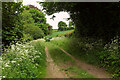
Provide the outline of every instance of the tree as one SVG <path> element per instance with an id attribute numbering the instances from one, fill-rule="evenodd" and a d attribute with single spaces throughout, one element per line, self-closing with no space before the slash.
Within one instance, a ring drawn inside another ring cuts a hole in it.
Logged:
<path id="1" fill-rule="evenodd" d="M 30 8 L 29 11 L 32 15 L 32 16 L 35 21 L 33 21 L 37 24 L 36 25 L 41 23 L 46 24 L 46 21 L 45 14 L 44 14 L 40 11 L 36 9 L 32 8 Z"/>
<path id="2" fill-rule="evenodd" d="M 21 39 L 23 35 L 22 32 L 22 28 L 21 27 L 22 25 L 20 21 L 20 14 L 21 14 L 23 10 L 22 3 L 21 2 L 17 3 L 13 2 L 3 2 L 2 5 L 2 41 L 5 46 L 8 45 L 13 41 L 15 42 L 20 40 Z"/>
<path id="3" fill-rule="evenodd" d="M 74 25 L 73 21 L 69 21 L 69 27 L 73 27 Z"/>
<path id="4" fill-rule="evenodd" d="M 48 27 L 49 27 L 46 22 L 45 14 L 44 14 L 39 10 L 35 8 L 32 8 L 28 11 L 31 13 L 34 20 L 35 25 L 39 27 L 41 29 L 42 29 L 45 35 L 48 35 L 50 32 Z"/>
<path id="5" fill-rule="evenodd" d="M 30 11 L 28 10 L 24 10 L 26 11 L 23 11 L 21 15 L 22 15 L 21 18 L 21 20 L 23 25 L 28 24 L 34 24 L 34 19 L 32 18 L 32 14 L 28 12 Z M 23 29 L 25 28 L 24 26 Z"/>
<path id="6" fill-rule="evenodd" d="M 35 25 L 34 20 L 32 17 L 32 14 L 28 11 L 30 10 L 25 10 L 22 14 L 22 18 L 21 16 L 22 19 L 21 20 L 23 24 L 23 30 L 26 35 L 24 36 L 28 35 L 31 35 L 33 38 L 34 39 L 36 39 L 44 37 L 44 33 L 43 32 L 39 27 Z M 28 36 L 28 38 L 29 40 L 29 36 Z"/>
<path id="7" fill-rule="evenodd" d="M 62 31 L 67 30 L 67 24 L 65 22 L 61 21 L 58 23 L 58 30 Z"/>
<path id="8" fill-rule="evenodd" d="M 87 39 L 93 38 L 95 42 L 98 39 L 103 39 L 101 40 L 109 45 L 110 43 L 113 45 L 114 43 L 118 46 L 116 46 L 116 50 L 117 52 L 115 52 L 115 49 L 110 46 L 110 51 L 108 47 L 108 53 L 106 49 L 102 50 L 100 54 L 102 56 L 102 60 L 99 62 L 103 61 L 104 66 L 108 67 L 109 71 L 111 71 L 112 72 L 114 77 L 118 77 L 119 79 L 119 68 L 118 66 L 120 62 L 115 60 L 120 58 L 119 57 L 115 55 L 119 55 L 119 51 L 118 51 L 119 47 L 118 45 L 120 40 L 118 36 L 120 35 L 120 2 L 112 3 L 67 3 L 59 2 L 61 3 L 55 2 L 54 3 L 48 2 L 44 2 L 46 3 L 42 3 L 44 11 L 45 9 L 46 11 L 46 13 L 50 15 L 57 12 L 64 11 L 69 12 L 70 16 L 72 20 L 75 24 L 75 36 L 78 37 L 87 37 Z M 117 36 L 117 39 L 112 41 L 111 43 L 111 38 L 112 39 Z M 112 68 L 113 66 L 115 68 Z M 114 49 L 113 51 L 111 50 Z M 111 52 L 112 54 L 109 53 Z M 117 41 L 115 42 L 113 41 Z M 101 58 L 100 56 L 99 58 Z M 112 67 L 110 67 L 111 65 Z"/>
<path id="9" fill-rule="evenodd" d="M 69 21 L 69 27 L 66 29 L 70 30 L 74 29 L 75 25 L 74 25 L 73 21 Z"/>
<path id="10" fill-rule="evenodd" d="M 43 9 L 47 11 L 44 11 L 49 15 L 50 15 L 57 12 L 64 11 L 69 12 L 71 18 L 74 23 L 75 23 L 76 27 L 75 32 L 76 36 L 80 37 L 80 36 L 84 37 L 88 37 L 96 39 L 102 39 L 106 42 L 110 41 L 114 36 L 119 35 L 120 35 L 120 27 L 119 27 L 120 25 L 119 20 L 120 22 L 120 17 L 117 16 L 120 16 L 120 2 L 118 3 L 73 3 L 65 2 L 67 3 L 61 2 L 60 3 L 58 2 L 53 3 L 49 2 L 44 2 L 46 3 L 42 3 Z"/>

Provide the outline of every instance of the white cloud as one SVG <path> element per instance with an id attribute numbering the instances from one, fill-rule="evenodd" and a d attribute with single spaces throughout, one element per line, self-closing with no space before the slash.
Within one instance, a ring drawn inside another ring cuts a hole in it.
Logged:
<path id="1" fill-rule="evenodd" d="M 47 20 L 47 24 L 48 23 L 53 26 L 53 29 L 57 29 L 58 27 L 57 26 L 59 21 L 63 21 L 67 23 L 68 24 L 70 22 L 65 20 L 65 19 L 70 17 L 68 13 L 66 12 L 61 12 L 59 13 L 55 13 L 52 15 L 50 16 L 45 15 L 47 16 L 45 16 Z M 35 1 L 43 1 L 41 0 L 23 0 L 23 5 L 30 5 L 30 4 L 35 6 L 36 7 L 40 9 L 42 9 L 42 5 L 41 7 L 40 4 Z M 54 20 L 52 19 L 50 19 L 53 15 L 57 17 L 54 18 Z"/>

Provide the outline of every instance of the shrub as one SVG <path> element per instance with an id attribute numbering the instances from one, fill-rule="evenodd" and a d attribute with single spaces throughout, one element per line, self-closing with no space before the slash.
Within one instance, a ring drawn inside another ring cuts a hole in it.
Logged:
<path id="1" fill-rule="evenodd" d="M 33 37 L 29 34 L 27 34 L 23 33 L 23 39 L 22 37 L 23 41 L 29 41 L 33 40 Z"/>
<path id="2" fill-rule="evenodd" d="M 120 45 L 118 45 L 119 43 L 118 44 L 119 40 L 118 42 L 119 38 L 116 38 L 112 40 L 112 42 L 106 45 L 105 44 L 104 51 L 102 51 L 99 53 L 102 66 L 106 67 L 107 70 L 113 73 L 113 77 L 119 77 L 120 75 L 120 53 L 119 49 Z"/>
<path id="3" fill-rule="evenodd" d="M 44 36 L 44 34 L 42 30 L 38 27 L 33 24 L 28 24 L 24 25 L 27 27 L 24 29 L 24 31 L 26 34 L 30 34 L 33 38 L 33 39 L 37 39 L 45 37 Z"/>

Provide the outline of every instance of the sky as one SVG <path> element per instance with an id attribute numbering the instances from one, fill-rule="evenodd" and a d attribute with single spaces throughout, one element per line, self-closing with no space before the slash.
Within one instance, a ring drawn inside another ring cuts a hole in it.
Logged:
<path id="1" fill-rule="evenodd" d="M 61 12 L 59 13 L 55 13 L 52 15 L 48 16 L 47 15 L 45 16 L 47 20 L 47 24 L 48 22 L 52 27 L 53 25 L 53 29 L 58 29 L 58 23 L 59 21 L 63 21 L 66 22 L 67 26 L 69 23 L 70 22 L 65 19 L 70 18 L 69 14 L 66 12 Z M 40 4 L 35 1 L 43 1 L 41 0 L 23 0 L 23 5 L 31 5 L 29 4 L 33 5 L 38 8 L 42 10 L 42 6 L 40 6 Z M 50 19 L 53 15 L 57 17 L 54 18 L 54 20 L 52 19 Z"/>

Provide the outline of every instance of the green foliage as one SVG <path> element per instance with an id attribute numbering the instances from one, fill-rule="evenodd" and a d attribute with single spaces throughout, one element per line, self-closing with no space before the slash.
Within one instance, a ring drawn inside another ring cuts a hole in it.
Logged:
<path id="1" fill-rule="evenodd" d="M 42 13 L 43 12 L 36 9 L 32 8 L 29 10 L 29 13 L 33 14 L 32 15 L 32 17 L 34 20 L 35 25 L 39 27 L 39 28 L 43 30 L 44 34 L 46 35 L 50 34 L 52 30 L 52 25 L 51 27 L 48 23 L 47 25 L 45 15 L 46 14 Z"/>
<path id="2" fill-rule="evenodd" d="M 74 27 L 67 27 L 67 30 L 71 30 L 75 29 L 75 25 Z"/>
<path id="3" fill-rule="evenodd" d="M 32 16 L 35 21 L 35 23 L 39 24 L 40 23 L 46 24 L 46 21 L 45 14 L 44 14 L 40 11 L 36 9 L 32 8 L 28 11 L 32 14 Z"/>
<path id="4" fill-rule="evenodd" d="M 0 55 L 0 76 L 2 76 L 2 57 Z"/>
<path id="5" fill-rule="evenodd" d="M 53 40 L 51 40 L 51 43 L 58 46 L 62 48 L 72 55 L 78 59 L 80 59 L 90 64 L 93 64 L 97 66 L 104 67 L 107 71 L 112 73 L 113 77 L 115 78 L 120 76 L 119 73 L 120 75 L 119 71 L 120 73 L 119 65 L 120 67 L 120 53 L 119 48 L 120 46 L 118 45 L 119 43 L 119 38 L 117 38 L 113 39 L 111 43 L 107 44 L 105 45 L 107 46 L 104 46 L 101 40 L 97 41 L 94 41 L 94 39 L 92 40 L 93 39 L 81 38 L 67 38 L 63 37 L 61 38 L 57 38 Z"/>
<path id="6" fill-rule="evenodd" d="M 48 35 L 52 34 L 52 26 L 47 23 L 46 25 L 48 29 Z M 46 35 L 47 35 L 47 34 L 46 33 Z"/>
<path id="7" fill-rule="evenodd" d="M 106 44 L 105 48 L 104 46 L 104 51 L 99 52 L 101 62 L 102 66 L 106 67 L 108 71 L 109 71 L 113 73 L 113 77 L 119 77 L 120 75 L 120 67 L 119 69 L 120 63 L 120 49 L 119 51 L 120 44 L 119 46 L 120 42 L 118 41 L 120 38 L 116 37 L 118 38 L 114 38 L 111 42 L 112 43 Z"/>
<path id="8" fill-rule="evenodd" d="M 46 42 L 50 42 L 51 41 L 49 40 L 53 38 L 51 36 L 47 36 L 44 38 Z"/>
<path id="9" fill-rule="evenodd" d="M 34 24 L 34 18 L 33 20 L 32 15 L 33 14 L 29 13 L 29 10 L 25 10 L 25 12 L 24 10 L 22 14 L 21 21 L 22 21 L 24 25 L 22 26 L 26 25 L 24 24 Z M 25 27 L 23 27 L 23 28 L 24 28 Z"/>
<path id="10" fill-rule="evenodd" d="M 50 38 L 44 37 L 46 38 L 44 38 L 46 42 L 50 42 Z"/>
<path id="11" fill-rule="evenodd" d="M 67 30 L 67 24 L 65 22 L 61 21 L 58 23 L 58 30 L 63 31 Z"/>
<path id="12" fill-rule="evenodd" d="M 42 30 L 38 27 L 34 25 L 30 24 L 26 24 L 25 27 L 28 27 L 23 31 L 27 34 L 29 34 L 34 38 L 32 39 L 37 39 L 45 37 L 44 36 L 44 34 Z"/>
<path id="13" fill-rule="evenodd" d="M 23 35 L 22 40 L 27 42 L 28 41 L 32 41 L 33 39 L 33 37 L 29 34 L 27 34 L 23 33 Z"/>
<path id="14" fill-rule="evenodd" d="M 69 27 L 73 27 L 74 25 L 73 21 L 70 21 L 69 23 Z"/>
<path id="15" fill-rule="evenodd" d="M 50 15 L 57 12 L 64 11 L 69 12 L 70 16 L 72 20 L 75 24 L 76 27 L 75 32 L 76 36 L 78 37 L 82 36 L 84 37 L 88 37 L 96 39 L 102 39 L 106 42 L 110 41 L 110 39 L 111 39 L 115 36 L 120 34 L 120 27 L 119 27 L 120 25 L 119 20 L 120 22 L 120 17 L 118 19 L 118 16 L 120 16 L 120 8 L 119 5 L 120 7 L 120 2 L 116 3 L 77 3 L 61 2 L 62 3 L 56 2 L 44 2 L 46 3 L 41 3 L 43 7 L 44 10 L 46 10 L 46 12 L 49 16 Z"/>
<path id="16" fill-rule="evenodd" d="M 17 3 L 13 2 L 3 2 L 2 5 L 2 41 L 5 46 L 8 45 L 13 41 L 15 42 L 21 40 L 20 37 L 21 39 L 23 35 L 22 32 L 22 28 L 20 28 L 22 25 L 20 21 L 20 15 L 23 10 L 23 7 L 21 7 L 22 3 L 21 2 Z"/>
<path id="17" fill-rule="evenodd" d="M 33 39 L 38 39 L 38 38 L 41 38 L 44 37 L 44 34 L 43 31 L 38 26 L 35 26 L 34 19 L 32 18 L 32 14 L 31 13 L 30 14 L 28 10 L 25 11 L 22 13 L 23 30 L 26 35 L 26 36 L 28 35 L 29 38 L 29 35 L 31 35 L 33 37 Z M 30 34 L 28 35 L 28 34 Z M 25 38 L 25 37 L 24 38 Z M 26 37 L 27 38 L 27 37 Z M 30 39 L 29 39 L 30 40 Z"/>
<path id="18" fill-rule="evenodd" d="M 57 30 L 50 35 L 46 36 L 47 37 L 52 37 L 65 36 L 67 33 L 68 35 L 71 34 L 74 30 L 61 31 L 57 31 Z"/>
<path id="19" fill-rule="evenodd" d="M 34 43 L 34 45 L 31 45 L 31 43 L 22 44 L 18 43 L 15 44 L 17 45 L 11 45 L 11 48 L 10 48 L 4 51 L 6 52 L 2 55 L 2 62 L 3 60 L 2 65 L 3 63 L 2 68 L 2 78 L 43 78 L 45 76 L 46 72 L 45 57 L 44 46 L 42 44 L 38 43 Z"/>

